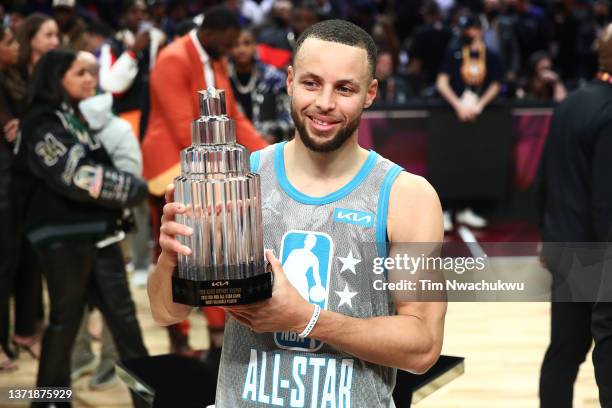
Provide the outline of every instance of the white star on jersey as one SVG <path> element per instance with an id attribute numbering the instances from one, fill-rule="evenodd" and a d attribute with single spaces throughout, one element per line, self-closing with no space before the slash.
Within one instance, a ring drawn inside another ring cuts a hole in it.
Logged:
<path id="1" fill-rule="evenodd" d="M 343 291 L 335 291 L 336 294 L 340 297 L 340 301 L 338 305 L 338 308 L 345 304 L 352 308 L 352 303 L 351 299 L 358 293 L 356 292 L 350 292 L 348 288 L 348 284 L 345 283 L 345 287 Z"/>
<path id="2" fill-rule="evenodd" d="M 337 257 L 342 263 L 342 267 L 340 272 L 342 272 L 346 270 L 350 270 L 352 273 L 356 275 L 356 271 L 355 268 L 356 264 L 360 263 L 362 261 L 361 260 L 353 257 L 352 250 L 350 250 L 348 256 L 346 257 Z"/>

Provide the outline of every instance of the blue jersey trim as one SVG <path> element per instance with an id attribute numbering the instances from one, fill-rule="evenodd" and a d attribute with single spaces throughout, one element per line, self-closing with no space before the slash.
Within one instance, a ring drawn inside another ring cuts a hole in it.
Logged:
<path id="1" fill-rule="evenodd" d="M 259 173 L 260 159 L 260 155 L 261 151 L 256 151 L 250 154 L 250 171 L 255 173 Z"/>
<path id="2" fill-rule="evenodd" d="M 376 233 L 377 251 L 379 257 L 387 257 L 387 219 L 389 199 L 391 188 L 395 180 L 403 169 L 399 165 L 395 165 L 389 169 L 389 170 L 385 176 L 382 183 L 378 199 L 376 227 Z"/>
<path id="3" fill-rule="evenodd" d="M 323 205 L 331 203 L 341 199 L 350 193 L 361 184 L 364 180 L 373 170 L 379 156 L 374 151 L 370 151 L 364 164 L 354 178 L 344 186 L 332 193 L 321 197 L 315 197 L 309 196 L 300 192 L 291 185 L 286 175 L 284 157 L 284 147 L 286 142 L 275 144 L 274 159 L 274 166 L 277 179 L 282 189 L 293 199 L 303 204 L 310 205 Z"/>

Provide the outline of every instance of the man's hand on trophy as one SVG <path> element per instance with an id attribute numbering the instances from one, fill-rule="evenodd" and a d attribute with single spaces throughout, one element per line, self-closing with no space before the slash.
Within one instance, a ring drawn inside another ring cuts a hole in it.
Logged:
<path id="1" fill-rule="evenodd" d="M 270 251 L 266 251 L 266 257 L 270 264 L 274 275 L 274 284 L 271 298 L 251 304 L 246 305 L 223 307 L 232 317 L 255 332 L 259 333 L 289 331 L 300 333 L 305 329 L 313 313 L 314 305 L 305 300 L 286 277 L 280 262 Z"/>
<path id="2" fill-rule="evenodd" d="M 190 236 L 193 232 L 191 228 L 175 221 L 176 216 L 182 214 L 186 214 L 187 208 L 182 204 L 174 202 L 174 184 L 167 185 L 165 195 L 166 203 L 163 209 L 163 215 L 161 220 L 161 224 L 159 242 L 162 251 L 158 262 L 164 262 L 169 264 L 173 267 L 177 265 L 177 253 L 188 256 L 192 253 L 190 248 L 180 243 L 176 238 L 178 236 Z"/>

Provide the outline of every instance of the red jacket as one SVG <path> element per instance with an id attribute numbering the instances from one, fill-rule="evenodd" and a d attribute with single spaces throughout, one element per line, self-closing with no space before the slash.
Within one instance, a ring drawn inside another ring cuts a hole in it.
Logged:
<path id="1" fill-rule="evenodd" d="M 199 116 L 199 108 L 197 91 L 207 89 L 204 77 L 204 68 L 199 55 L 189 35 L 186 35 L 177 39 L 162 50 L 150 77 L 150 99 L 151 107 L 147 131 L 142 144 L 143 158 L 143 175 L 149 182 L 149 191 L 155 195 L 163 195 L 165 188 L 180 172 L 180 151 L 191 144 L 190 123 Z M 228 74 L 227 59 L 210 60 L 215 76 L 216 88 L 225 89 L 228 115 L 234 119 L 237 137 L 237 141 L 251 151 L 259 150 L 267 145 L 238 107 L 233 94 Z"/>

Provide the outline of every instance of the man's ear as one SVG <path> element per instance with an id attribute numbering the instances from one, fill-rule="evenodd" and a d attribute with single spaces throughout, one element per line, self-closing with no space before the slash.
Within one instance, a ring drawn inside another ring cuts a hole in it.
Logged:
<path id="1" fill-rule="evenodd" d="M 287 92 L 290 97 L 292 97 L 292 91 L 293 93 L 292 87 L 294 79 L 294 71 L 292 66 L 288 66 L 287 71 L 287 75 L 286 84 Z"/>
<path id="2" fill-rule="evenodd" d="M 364 106 L 364 108 L 367 108 L 371 106 L 375 98 L 376 98 L 378 86 L 378 82 L 376 79 L 372 79 L 372 80 L 368 87 L 365 101 Z"/>

